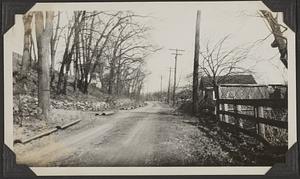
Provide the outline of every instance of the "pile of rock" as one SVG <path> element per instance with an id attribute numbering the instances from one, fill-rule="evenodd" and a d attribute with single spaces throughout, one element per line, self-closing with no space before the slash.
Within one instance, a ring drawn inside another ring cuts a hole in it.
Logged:
<path id="1" fill-rule="evenodd" d="M 144 102 L 138 102 L 140 103 L 133 101 L 128 102 L 130 103 L 124 103 L 121 105 L 117 107 L 121 110 L 129 110 L 134 109 L 145 106 L 147 104 Z"/>
<path id="2" fill-rule="evenodd" d="M 38 112 L 38 99 L 34 97 L 27 95 L 18 95 L 13 98 L 13 113 L 14 115 L 18 115 L 24 117 L 35 116 Z"/>
<path id="3" fill-rule="evenodd" d="M 107 103 L 103 102 L 98 102 L 80 101 L 70 101 L 66 100 L 62 101 L 58 100 L 52 100 L 51 103 L 53 108 L 56 109 L 76 110 L 87 111 L 94 111 L 105 110 L 109 108 L 109 106 Z"/>
<path id="4" fill-rule="evenodd" d="M 38 106 L 38 99 L 29 95 L 15 95 L 13 101 L 13 112 L 14 116 L 16 116 L 24 118 L 36 116 L 40 111 L 39 107 Z M 61 100 L 57 100 L 51 99 L 51 104 L 50 108 L 53 109 L 77 110 L 86 111 L 97 111 L 106 110 L 110 107 L 108 103 L 104 102 L 99 102 L 79 101 Z"/>
<path id="5" fill-rule="evenodd" d="M 120 99 L 116 100 L 112 103 L 101 101 L 98 102 L 94 101 L 83 101 L 72 99 L 68 99 L 65 98 L 61 99 L 51 99 L 51 102 L 50 109 L 60 109 L 69 110 L 92 111 L 102 111 L 114 109 L 127 110 L 138 108 L 138 107 L 142 107 L 146 105 L 146 103 L 141 102 L 137 102 L 133 100 L 127 99 Z M 19 119 L 23 120 L 24 119 L 26 120 L 31 117 L 36 118 L 37 116 L 41 111 L 39 107 L 38 106 L 38 99 L 35 97 L 28 95 L 15 95 L 14 98 L 13 112 L 15 121 L 18 123 Z"/>

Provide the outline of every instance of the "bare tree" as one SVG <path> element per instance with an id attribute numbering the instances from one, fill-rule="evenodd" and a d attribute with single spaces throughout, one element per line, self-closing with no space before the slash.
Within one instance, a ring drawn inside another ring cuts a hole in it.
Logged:
<path id="1" fill-rule="evenodd" d="M 88 87 L 91 82 L 94 73 L 96 68 L 102 61 L 103 54 L 112 33 L 119 25 L 125 18 L 120 18 L 116 20 L 116 17 L 121 13 L 119 12 L 110 16 L 110 13 L 108 19 L 105 23 L 99 16 L 99 15 L 104 13 L 102 12 L 94 12 L 93 16 L 98 16 L 98 25 L 99 24 L 98 28 L 102 28 L 102 30 L 97 30 L 94 24 L 94 20 L 92 20 L 90 25 L 90 29 L 83 29 L 83 31 L 89 31 L 89 35 L 81 34 L 82 54 L 82 63 L 80 63 L 81 69 L 81 77 L 78 84 L 79 88 L 82 92 L 87 93 Z M 97 39 L 93 42 L 93 39 Z"/>
<path id="2" fill-rule="evenodd" d="M 260 10 L 260 17 L 264 18 L 267 22 L 269 26 L 270 30 L 274 37 L 274 41 L 272 42 L 271 47 L 275 48 L 279 48 L 278 49 L 280 53 L 280 59 L 286 68 L 288 68 L 288 62 L 287 43 L 287 38 L 283 36 L 283 32 L 285 32 L 287 29 L 288 28 L 278 23 L 278 16 L 274 17 L 273 17 L 272 13 L 266 10 Z M 282 29 L 283 27 L 283 30 Z"/>
<path id="3" fill-rule="evenodd" d="M 79 11 L 79 14 L 78 12 L 74 12 L 74 22 L 72 21 L 69 22 L 69 25 L 67 29 L 66 38 L 66 43 L 62 61 L 59 73 L 57 87 L 57 93 L 60 94 L 66 94 L 66 89 L 67 85 L 68 75 L 70 68 L 70 63 L 71 65 L 73 55 L 75 50 L 75 46 L 77 42 L 75 44 L 74 40 L 79 40 L 75 38 L 73 38 L 74 34 L 74 33 L 78 27 L 79 26 L 77 22 L 81 19 L 80 21 L 82 22 L 84 18 L 85 11 Z"/>
<path id="4" fill-rule="evenodd" d="M 74 71 L 74 78 L 73 87 L 74 91 L 77 91 L 77 85 L 79 74 L 79 69 L 80 51 L 80 32 L 82 28 L 82 23 L 83 25 L 84 21 L 85 11 L 82 15 L 82 19 L 80 23 L 78 18 L 75 18 L 75 24 L 74 24 L 76 28 L 75 29 L 74 35 L 75 51 L 75 56 L 73 65 Z M 76 12 L 79 13 L 81 12 Z"/>
<path id="5" fill-rule="evenodd" d="M 120 25 L 119 31 L 112 37 L 112 57 L 109 64 L 110 72 L 109 86 L 108 93 L 113 94 L 122 95 L 122 93 L 129 93 L 124 89 L 129 89 L 128 85 L 130 85 L 130 79 L 126 79 L 131 77 L 130 71 L 132 68 L 133 72 L 135 68 L 140 68 L 144 61 L 147 56 L 157 50 L 155 47 L 147 42 L 146 34 L 151 30 L 151 28 L 143 25 L 143 24 L 135 22 L 134 16 L 127 19 L 126 23 Z"/>
<path id="6" fill-rule="evenodd" d="M 135 99 L 138 100 L 139 100 L 140 95 L 141 91 L 142 88 L 144 83 L 144 79 L 145 79 L 147 74 L 143 71 L 142 67 L 140 67 L 136 69 L 132 75 L 133 75 L 133 77 L 131 81 L 130 88 L 131 86 L 130 92 L 130 96 Z"/>
<path id="7" fill-rule="evenodd" d="M 107 85 L 107 92 L 111 94 L 121 93 L 120 89 L 125 88 L 125 84 L 130 84 L 130 79 L 126 80 L 124 76 L 130 78 L 130 73 L 125 71 L 132 68 L 135 69 L 153 50 L 153 46 L 147 43 L 146 33 L 151 29 L 134 19 L 139 18 L 145 18 L 128 11 L 120 11 L 111 13 L 100 11 L 87 12 L 83 11 L 76 11 L 69 22 L 68 27 L 64 32 L 66 45 L 60 68 L 57 85 L 57 94 L 66 94 L 66 88 L 68 84 L 68 74 L 71 68 L 71 64 L 73 61 L 74 77 L 73 88 L 75 92 L 78 88 L 83 93 L 88 93 L 88 88 L 92 81 L 92 79 L 101 78 L 102 83 Z M 102 75 L 107 72 L 110 75 Z M 130 88 L 126 86 L 128 90 Z"/>
<path id="8" fill-rule="evenodd" d="M 82 50 L 84 54 L 83 62 L 82 64 L 84 67 L 82 71 L 83 73 L 79 82 L 81 90 L 86 94 L 88 86 L 95 75 L 95 69 L 104 69 L 98 65 L 104 65 L 104 59 L 106 59 L 109 68 L 108 87 L 108 94 L 118 93 L 118 88 L 120 88 L 120 78 L 121 70 L 125 69 L 123 61 L 131 56 L 131 59 L 135 59 L 140 54 L 137 50 L 147 50 L 145 49 L 151 45 L 145 45 L 141 40 L 144 33 L 149 29 L 135 22 L 134 19 L 141 16 L 136 15 L 130 12 L 124 12 L 120 11 L 113 13 L 101 12 L 97 13 L 98 21 L 88 29 L 89 33 L 88 38 L 83 38 L 81 43 L 83 46 Z M 97 40 L 90 41 L 91 38 Z"/>
<path id="9" fill-rule="evenodd" d="M 43 12 L 39 11 L 35 12 L 35 23 L 36 37 L 38 53 L 38 105 L 41 110 L 41 118 L 47 120 L 49 119 L 50 101 L 50 83 L 49 76 L 50 78 L 49 67 L 49 56 L 50 54 L 49 49 L 50 41 L 52 34 L 53 28 L 53 24 L 54 12 L 50 11 L 46 11 L 45 26 L 44 25 L 44 16 Z"/>
<path id="10" fill-rule="evenodd" d="M 241 64 L 246 58 L 250 50 L 250 47 L 236 47 L 229 50 L 224 50 L 224 44 L 226 40 L 229 36 L 226 36 L 217 43 L 212 47 L 207 43 L 206 49 L 200 52 L 200 54 L 202 57 L 202 61 L 199 65 L 201 72 L 209 78 L 211 84 L 214 88 L 216 98 L 220 97 L 219 96 L 217 88 L 218 84 L 227 81 L 230 76 L 239 74 L 250 73 L 250 69 L 242 68 Z"/>

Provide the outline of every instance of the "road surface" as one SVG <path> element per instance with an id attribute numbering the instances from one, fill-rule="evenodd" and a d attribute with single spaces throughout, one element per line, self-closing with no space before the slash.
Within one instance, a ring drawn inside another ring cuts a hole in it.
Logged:
<path id="1" fill-rule="evenodd" d="M 159 102 L 148 102 L 147 106 L 131 110 L 118 111 L 115 115 L 109 116 L 97 116 L 92 118 L 91 116 L 95 116 L 94 113 L 87 113 L 86 119 L 82 119 L 80 123 L 63 131 L 58 132 L 24 145 L 20 144 L 14 147 L 17 158 L 17 163 L 32 166 L 92 166 L 96 167 L 105 166 L 186 166 L 221 165 L 231 160 L 228 152 L 222 150 L 222 148 L 208 136 L 194 125 L 189 124 L 188 121 L 196 119 L 182 115 L 174 114 L 174 110 L 167 105 Z"/>

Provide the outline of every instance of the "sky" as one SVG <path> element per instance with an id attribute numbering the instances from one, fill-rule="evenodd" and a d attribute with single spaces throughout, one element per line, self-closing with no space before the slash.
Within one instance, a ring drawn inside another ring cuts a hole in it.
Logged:
<path id="1" fill-rule="evenodd" d="M 259 2 L 196 2 L 182 3 L 178 2 L 174 3 L 165 2 L 157 3 L 150 2 L 146 3 L 136 3 L 138 2 L 126 3 L 100 3 L 96 4 L 90 3 L 69 5 L 71 4 L 40 4 L 34 7 L 36 9 L 58 10 L 62 11 L 79 10 L 131 10 L 137 14 L 151 16 L 143 22 L 152 27 L 151 35 L 149 39 L 152 43 L 163 48 L 146 59 L 146 67 L 150 74 L 145 81 L 144 92 L 152 92 L 160 90 L 160 80 L 162 75 L 163 84 L 163 90 L 167 90 L 169 72 L 168 67 L 174 68 L 174 56 L 170 50 L 176 48 L 185 50 L 178 58 L 177 80 L 179 81 L 179 86 L 186 86 L 190 81 L 185 77 L 192 72 L 193 68 L 195 35 L 195 26 L 197 9 L 201 11 L 200 28 L 200 51 L 207 42 L 213 44 L 228 35 L 230 36 L 226 43 L 224 48 L 231 49 L 237 46 L 251 44 L 260 39 L 263 39 L 271 33 L 262 19 L 256 16 L 258 10 L 266 8 Z M 246 67 L 252 67 L 256 81 L 261 84 L 278 83 L 284 83 L 287 79 L 287 73 L 284 66 L 280 63 L 278 50 L 270 46 L 274 38 L 271 36 L 259 43 L 251 50 L 249 55 L 243 64 Z M 23 24 L 21 16 L 16 16 L 15 32 L 16 30 L 15 51 L 22 54 L 23 43 L 21 43 L 23 39 Z M 58 49 L 58 57 L 62 54 L 62 49 Z M 289 29 L 286 33 L 291 33 Z"/>

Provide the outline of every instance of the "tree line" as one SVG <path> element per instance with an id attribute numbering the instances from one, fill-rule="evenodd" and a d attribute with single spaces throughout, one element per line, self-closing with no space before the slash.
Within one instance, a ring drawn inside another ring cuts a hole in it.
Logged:
<path id="1" fill-rule="evenodd" d="M 98 81 L 101 85 L 101 90 L 106 93 L 113 95 L 124 95 L 130 97 L 135 97 L 140 95 L 147 72 L 144 67 L 146 58 L 158 49 L 151 44 L 148 37 L 151 28 L 143 21 L 149 17 L 138 15 L 130 11 L 118 11 L 114 12 L 102 11 L 75 11 L 70 14 L 65 14 L 65 12 L 45 12 L 38 11 L 34 12 L 29 12 L 23 15 L 24 29 L 24 45 L 21 69 L 23 75 L 26 75 L 33 67 L 37 67 L 39 86 L 39 106 L 43 109 L 42 105 L 43 101 L 49 101 L 50 92 L 59 95 L 66 95 L 68 86 L 72 87 L 74 91 L 80 91 L 87 95 L 89 87 L 94 81 Z M 58 49 L 63 51 L 62 56 L 58 57 L 57 53 Z M 32 30 L 35 26 L 35 35 L 36 39 L 33 39 Z M 69 75 L 72 70 L 72 76 Z"/>

